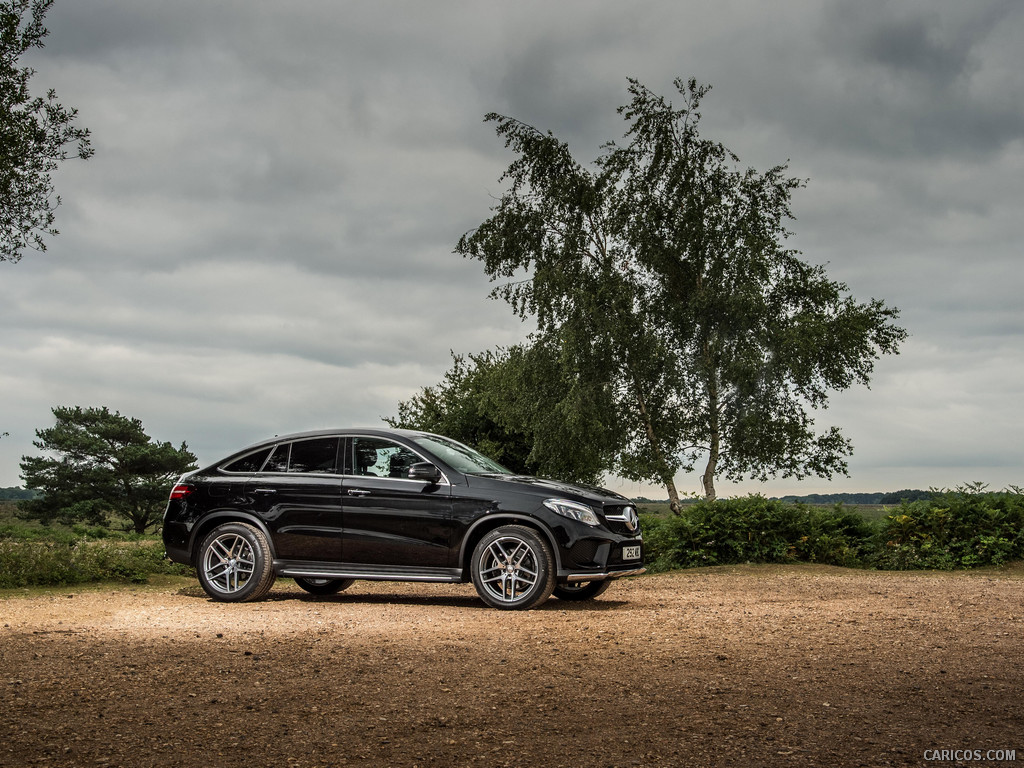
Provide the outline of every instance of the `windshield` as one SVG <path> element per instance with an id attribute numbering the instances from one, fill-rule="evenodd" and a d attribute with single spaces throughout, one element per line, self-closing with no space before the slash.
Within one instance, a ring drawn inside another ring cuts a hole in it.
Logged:
<path id="1" fill-rule="evenodd" d="M 455 441 L 440 437 L 423 435 L 415 437 L 413 441 L 441 459 L 457 471 L 466 474 L 513 474 L 511 471 L 469 447 Z"/>

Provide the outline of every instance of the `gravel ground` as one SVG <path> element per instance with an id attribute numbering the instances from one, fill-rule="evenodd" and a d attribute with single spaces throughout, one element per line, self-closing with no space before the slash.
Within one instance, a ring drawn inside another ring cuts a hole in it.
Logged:
<path id="1" fill-rule="evenodd" d="M 0 766 L 276 766 L 548 766 L 885 766 L 958 764 L 930 750 L 977 750 L 991 761 L 971 759 L 960 764 L 1013 765 L 992 750 L 1012 750 L 1024 761 L 1024 567 L 970 574 L 881 573 L 810 566 L 768 567 L 750 566 L 647 576 L 617 583 L 600 599 L 583 605 L 552 600 L 536 611 L 507 613 L 484 608 L 469 585 L 422 585 L 361 582 L 336 597 L 314 598 L 282 579 L 265 602 L 238 605 L 212 603 L 191 580 L 171 579 L 152 587 L 72 589 L 0 596 Z"/>

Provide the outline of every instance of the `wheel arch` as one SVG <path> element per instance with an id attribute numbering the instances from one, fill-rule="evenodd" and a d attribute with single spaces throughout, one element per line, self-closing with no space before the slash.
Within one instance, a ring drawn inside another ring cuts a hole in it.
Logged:
<path id="1" fill-rule="evenodd" d="M 190 534 L 189 547 L 189 557 L 193 567 L 198 567 L 198 548 L 204 537 L 212 530 L 218 526 L 227 523 L 243 523 L 252 525 L 261 531 L 266 539 L 272 560 L 276 560 L 276 554 L 272 535 L 266 524 L 255 515 L 235 510 L 223 510 L 206 514 L 201 521 L 195 525 Z"/>
<path id="2" fill-rule="evenodd" d="M 475 522 L 469 529 L 463 538 L 460 548 L 458 565 L 467 581 L 470 571 L 470 563 L 474 549 L 479 541 L 489 532 L 504 525 L 512 524 L 525 526 L 534 530 L 541 534 L 550 546 L 556 570 L 556 574 L 561 568 L 560 549 L 550 529 L 536 518 L 520 513 L 500 513 L 492 515 L 488 515 Z"/>

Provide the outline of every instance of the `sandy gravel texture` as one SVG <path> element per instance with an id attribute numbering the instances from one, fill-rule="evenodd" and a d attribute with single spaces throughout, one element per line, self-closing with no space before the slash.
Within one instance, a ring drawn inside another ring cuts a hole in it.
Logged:
<path id="1" fill-rule="evenodd" d="M 108 587 L 0 596 L 0 766 L 281 766 L 550 766 L 854 766 L 955 765 L 955 761 L 925 760 L 926 750 L 1016 750 L 1016 761 L 1024 764 L 1024 568 L 966 574 L 882 573 L 810 566 L 762 567 L 749 566 L 640 577 L 617 583 L 600 599 L 581 605 L 552 600 L 536 611 L 504 613 L 483 607 L 470 585 L 423 585 L 361 582 L 337 596 L 316 599 L 281 579 L 267 601 L 250 604 L 214 604 L 191 580 L 171 579 L 156 587 Z"/>

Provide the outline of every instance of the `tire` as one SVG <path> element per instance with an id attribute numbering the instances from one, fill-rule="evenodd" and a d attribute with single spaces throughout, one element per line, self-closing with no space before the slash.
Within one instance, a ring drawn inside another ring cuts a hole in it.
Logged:
<path id="1" fill-rule="evenodd" d="M 524 526 L 510 525 L 498 528 L 486 534 L 475 547 L 471 561 L 471 579 L 481 599 L 491 607 L 506 610 L 528 610 L 547 601 L 555 587 L 555 561 L 549 544 L 538 532 Z"/>
<path id="2" fill-rule="evenodd" d="M 601 581 L 581 582 L 574 582 L 557 585 L 554 589 L 553 595 L 561 600 L 572 601 L 584 601 L 593 599 L 604 593 L 611 585 L 611 580 L 606 579 Z"/>
<path id="3" fill-rule="evenodd" d="M 315 595 L 329 595 L 338 593 L 348 588 L 354 583 L 355 579 L 302 578 L 298 576 L 295 580 L 299 587 L 308 592 Z"/>
<path id="4" fill-rule="evenodd" d="M 225 602 L 255 601 L 263 598 L 270 590 L 275 580 L 269 543 L 262 531 L 250 524 L 234 522 L 221 525 L 212 530 L 202 541 L 197 558 L 197 569 L 200 582 L 204 590 L 214 600 Z"/>

